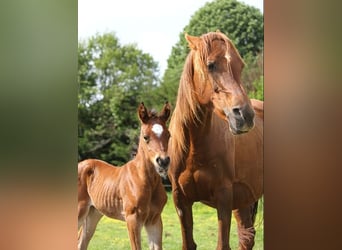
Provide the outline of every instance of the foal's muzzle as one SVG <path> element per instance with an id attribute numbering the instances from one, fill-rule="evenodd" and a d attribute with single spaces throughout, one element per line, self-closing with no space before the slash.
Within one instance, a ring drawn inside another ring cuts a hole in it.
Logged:
<path id="1" fill-rule="evenodd" d="M 157 160 L 158 165 L 163 168 L 167 168 L 170 162 L 170 157 L 168 156 L 164 158 L 160 157 L 157 157 L 156 162 Z"/>
<path id="2" fill-rule="evenodd" d="M 167 175 L 168 168 L 170 163 L 170 158 L 169 156 L 163 157 L 158 156 L 156 159 L 156 163 L 158 164 L 158 168 L 157 166 L 156 169 L 159 175 L 165 178 Z"/>

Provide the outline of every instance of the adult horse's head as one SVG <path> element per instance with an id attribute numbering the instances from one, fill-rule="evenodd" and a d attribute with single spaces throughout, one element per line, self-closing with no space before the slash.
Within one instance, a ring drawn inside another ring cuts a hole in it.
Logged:
<path id="1" fill-rule="evenodd" d="M 171 112 L 171 109 L 169 103 L 165 104 L 162 110 L 159 114 L 153 111 L 148 111 L 143 103 L 140 103 L 138 110 L 138 116 L 140 120 L 141 124 L 141 131 L 140 136 L 139 147 L 144 151 L 148 158 L 153 164 L 158 174 L 166 178 L 168 169 L 170 162 L 170 158 L 167 153 L 170 134 L 166 124 Z"/>
<path id="2" fill-rule="evenodd" d="M 211 106 L 216 114 L 223 119 L 228 121 L 230 130 L 234 134 L 239 134 L 247 132 L 254 126 L 254 118 L 255 114 L 250 101 L 242 85 L 241 78 L 241 74 L 244 64 L 242 59 L 232 42 L 221 32 L 210 32 L 199 37 L 191 36 L 186 34 L 185 37 L 191 49 L 187 62 L 192 61 L 192 74 L 193 90 L 199 103 L 203 105 Z"/>

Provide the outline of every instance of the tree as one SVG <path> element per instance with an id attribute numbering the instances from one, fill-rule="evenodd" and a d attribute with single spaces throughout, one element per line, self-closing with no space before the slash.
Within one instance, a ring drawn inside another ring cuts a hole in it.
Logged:
<path id="1" fill-rule="evenodd" d="M 139 123 L 137 118 L 136 111 L 139 103 L 143 101 L 147 106 L 151 106 L 151 93 L 158 83 L 157 72 L 157 64 L 150 55 L 138 50 L 135 45 L 121 45 L 113 32 L 101 35 L 98 34 L 86 41 L 79 43 L 78 54 L 79 71 L 78 75 L 79 85 L 78 123 L 79 141 L 79 156 L 80 160 L 87 158 L 99 158 L 119 166 L 130 159 L 132 150 L 133 151 L 137 141 Z"/>
<path id="2" fill-rule="evenodd" d="M 261 52 L 255 56 L 249 55 L 245 58 L 245 62 L 246 62 L 245 68 L 242 73 L 242 80 L 248 93 L 248 96 L 251 98 L 262 100 L 264 99 L 263 94 L 263 82 L 264 84 L 263 77 L 263 52 Z"/>
<path id="3" fill-rule="evenodd" d="M 185 60 L 189 50 L 187 43 L 184 37 L 185 32 L 191 35 L 199 36 L 210 31 L 214 31 L 219 30 L 227 35 L 235 45 L 243 58 L 249 58 L 248 62 L 253 61 L 255 56 L 259 54 L 263 48 L 263 16 L 259 10 L 253 7 L 244 4 L 235 0 L 217 0 L 206 4 L 195 13 L 188 24 L 179 35 L 179 40 L 172 49 L 170 57 L 168 59 L 168 66 L 163 77 L 161 86 L 158 90 L 158 97 L 167 99 L 174 104 L 180 78 Z M 253 79 L 252 82 L 247 82 L 247 86 L 252 86 L 254 81 L 261 78 L 258 75 L 257 79 Z M 252 87 L 250 90 L 254 90 Z"/>

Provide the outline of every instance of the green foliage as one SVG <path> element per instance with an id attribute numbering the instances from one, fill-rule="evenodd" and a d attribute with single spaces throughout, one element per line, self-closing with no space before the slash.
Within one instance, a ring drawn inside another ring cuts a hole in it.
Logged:
<path id="1" fill-rule="evenodd" d="M 103 217 L 99 223 L 92 239 L 89 245 L 89 250 L 120 249 L 130 249 L 130 243 L 125 222 L 111 219 L 107 217 Z M 212 208 L 197 202 L 193 206 L 194 232 L 194 238 L 199 250 L 200 249 L 215 249 L 217 241 L 217 230 L 218 226 L 216 210 Z M 177 250 L 181 249 L 182 242 L 181 237 L 181 232 L 179 220 L 172 199 L 172 195 L 168 191 L 168 200 L 162 212 L 163 228 L 163 249 L 170 250 Z M 255 224 L 256 234 L 254 250 L 260 250 L 264 249 L 263 238 L 263 198 L 259 202 L 258 211 Z M 238 249 L 238 241 L 236 221 L 232 217 L 230 244 L 232 249 Z M 142 229 L 142 249 L 148 249 L 147 233 Z"/>
<path id="2" fill-rule="evenodd" d="M 198 36 L 210 31 L 220 30 L 229 36 L 236 46 L 246 62 L 246 66 L 241 76 L 250 97 L 263 100 L 263 60 L 262 56 L 263 40 L 263 17 L 260 11 L 235 0 L 216 0 L 206 4 L 193 15 L 189 23 L 179 35 L 179 42 L 175 44 L 168 60 L 168 65 L 161 83 L 157 75 L 157 64 L 150 55 L 138 50 L 135 45 L 121 45 L 114 33 L 98 34 L 85 41 L 79 42 L 78 55 L 78 63 L 79 99 L 78 108 L 79 160 L 87 158 L 99 158 L 119 166 L 131 158 L 131 153 L 137 145 L 137 136 L 139 132 L 136 111 L 138 104 L 142 101 L 149 107 L 159 109 L 167 99 L 174 107 L 177 94 L 179 80 L 182 72 L 185 59 L 189 49 L 184 37 L 185 32 Z"/>
<path id="3" fill-rule="evenodd" d="M 129 160 L 133 147 L 136 146 L 136 138 L 139 132 L 139 124 L 136 113 L 138 105 L 142 101 L 148 106 L 152 105 L 151 91 L 158 84 L 157 71 L 157 64 L 150 55 L 138 50 L 135 45 L 120 45 L 116 35 L 111 33 L 101 35 L 98 34 L 85 42 L 80 42 L 78 51 L 79 57 L 79 72 L 78 76 L 79 84 L 78 124 L 79 140 L 79 156 L 80 160 L 87 158 L 99 158 L 117 165 L 121 165 Z"/>
<path id="4" fill-rule="evenodd" d="M 199 36 L 207 32 L 219 30 L 227 35 L 235 45 L 243 58 L 256 56 L 263 49 L 263 16 L 259 10 L 253 7 L 244 4 L 235 0 L 217 0 L 208 3 L 198 10 L 192 17 L 189 23 L 179 35 L 179 40 L 174 46 L 168 59 L 168 66 L 165 72 L 160 89 L 158 91 L 160 96 L 174 104 L 177 94 L 178 84 L 186 57 L 189 51 L 187 43 L 184 37 L 185 32 L 191 35 Z"/>
<path id="5" fill-rule="evenodd" d="M 261 51 L 259 54 L 255 56 L 251 56 L 251 55 L 246 56 L 245 61 L 246 65 L 242 73 L 242 80 L 244 84 L 249 97 L 255 99 L 264 100 L 263 91 L 263 54 Z"/>
<path id="6" fill-rule="evenodd" d="M 257 99 L 262 101 L 264 100 L 263 87 L 264 86 L 263 81 L 263 76 L 259 76 L 261 77 L 253 83 L 253 85 L 255 89 L 254 91 L 250 91 L 248 95 L 250 99 L 251 98 Z"/>

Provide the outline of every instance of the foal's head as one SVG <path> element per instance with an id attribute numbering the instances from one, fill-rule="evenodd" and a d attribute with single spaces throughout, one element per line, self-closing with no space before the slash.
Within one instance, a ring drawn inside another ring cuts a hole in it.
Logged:
<path id="1" fill-rule="evenodd" d="M 162 177 L 166 177 L 170 161 L 170 158 L 167 153 L 168 147 L 168 143 L 170 136 L 169 130 L 166 126 L 166 123 L 171 113 L 171 109 L 169 103 L 165 104 L 161 112 L 158 114 L 152 111 L 148 111 L 143 103 L 140 103 L 138 110 L 138 114 L 141 124 L 141 131 L 140 135 L 139 148 L 142 149 L 147 156 L 149 160 L 153 163 L 158 174 L 162 176 Z"/>

